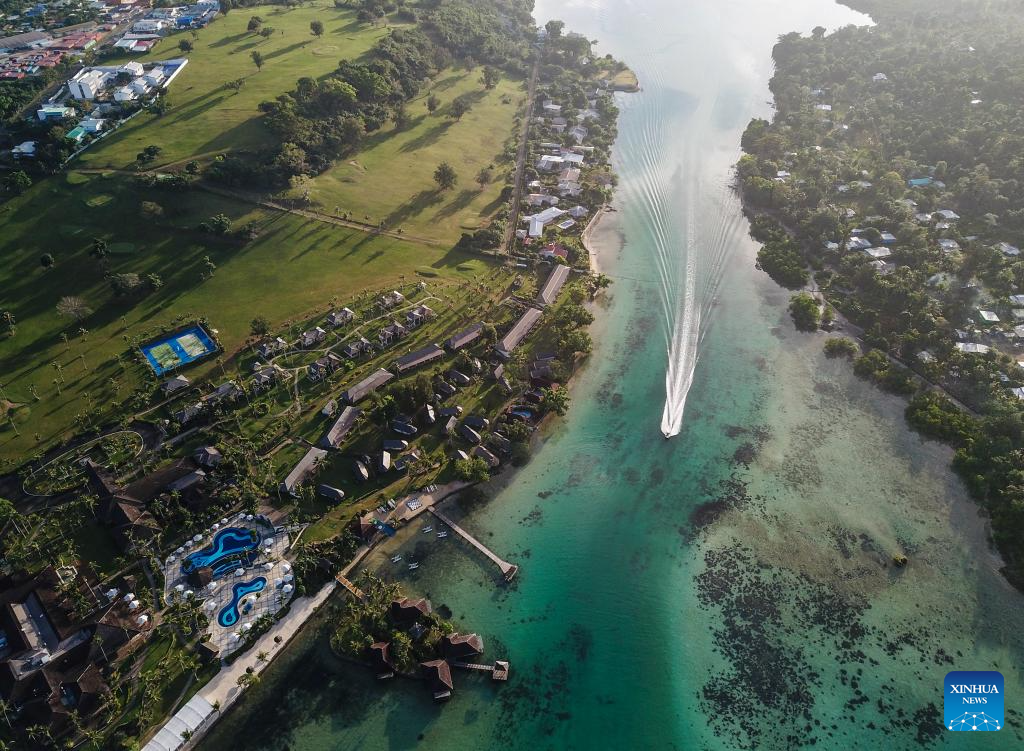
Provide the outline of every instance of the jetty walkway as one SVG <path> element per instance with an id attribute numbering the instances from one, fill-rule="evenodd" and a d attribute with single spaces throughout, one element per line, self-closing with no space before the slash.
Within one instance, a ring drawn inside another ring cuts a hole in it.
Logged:
<path id="1" fill-rule="evenodd" d="M 362 590 L 355 585 L 347 578 L 342 573 L 338 573 L 334 579 L 345 588 L 352 595 L 359 600 L 365 600 L 366 598 Z"/>
<path id="2" fill-rule="evenodd" d="M 505 581 L 511 581 L 517 573 L 519 567 L 502 559 L 444 514 L 434 507 L 429 507 L 429 512 L 449 527 L 499 567 Z"/>

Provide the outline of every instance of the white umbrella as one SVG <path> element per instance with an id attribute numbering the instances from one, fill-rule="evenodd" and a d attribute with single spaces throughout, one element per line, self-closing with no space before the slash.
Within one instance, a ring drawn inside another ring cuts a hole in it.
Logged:
<path id="1" fill-rule="evenodd" d="M 216 608 L 216 603 L 211 600 L 204 603 L 204 609 L 211 612 Z"/>
<path id="2" fill-rule="evenodd" d="M 234 640 L 239 640 L 240 636 L 238 632 L 232 632 L 231 635 L 231 639 Z"/>
<path id="3" fill-rule="evenodd" d="M 243 632 L 247 632 L 251 630 L 252 626 L 252 624 L 248 623 L 241 625 L 241 631 Z"/>
<path id="4" fill-rule="evenodd" d="M 229 521 L 225 518 L 224 517 L 221 521 L 221 524 L 227 524 L 228 522 Z"/>
<path id="5" fill-rule="evenodd" d="M 136 618 L 136 623 L 140 626 L 145 625 L 149 620 L 149 616 L 144 614 Z"/>
<path id="6" fill-rule="evenodd" d="M 264 545 L 268 547 L 269 547 L 273 546 L 274 542 L 274 538 L 268 538 L 264 540 Z"/>
<path id="7" fill-rule="evenodd" d="M 291 566 L 288 562 L 284 562 L 282 565 L 282 569 L 286 572 L 290 572 L 292 567 Z"/>
<path id="8" fill-rule="evenodd" d="M 192 599 L 190 598 L 194 597 L 194 592 L 191 590 L 186 590 L 184 593 L 184 597 L 187 599 Z"/>
<path id="9" fill-rule="evenodd" d="M 181 554 L 184 552 L 184 548 L 182 547 L 178 547 L 175 552 L 175 553 L 180 555 Z"/>
<path id="10" fill-rule="evenodd" d="M 240 577 L 244 575 L 244 569 L 242 568 L 238 568 L 234 571 L 235 575 Z"/>
<path id="11" fill-rule="evenodd" d="M 126 602 L 130 602 L 135 599 L 135 595 L 133 593 L 129 592 L 121 599 Z"/>
<path id="12" fill-rule="evenodd" d="M 220 523 L 214 523 L 212 527 L 213 530 L 217 530 L 221 527 Z"/>
<path id="13" fill-rule="evenodd" d="M 294 577 L 292 574 L 288 574 L 284 576 L 284 580 L 285 582 L 289 582 L 293 581 Z"/>
<path id="14" fill-rule="evenodd" d="M 202 541 L 203 537 L 201 534 L 196 534 L 193 538 L 193 542 L 198 542 Z"/>
<path id="15" fill-rule="evenodd" d="M 273 569 L 273 563 L 267 561 L 264 565 L 264 569 L 268 571 L 269 571 Z"/>
<path id="16" fill-rule="evenodd" d="M 139 608 L 140 607 L 140 603 L 138 600 L 134 600 L 128 603 L 128 609 L 133 611 Z"/>
<path id="17" fill-rule="evenodd" d="M 288 593 L 289 593 L 293 590 L 293 586 L 290 584 L 285 584 L 283 588 L 283 592 L 287 594 Z"/>
<path id="18" fill-rule="evenodd" d="M 174 588 L 176 592 L 180 593 L 184 592 L 185 588 L 183 584 L 179 584 L 174 587 Z"/>
<path id="19" fill-rule="evenodd" d="M 283 585 L 284 581 L 280 578 L 276 578 L 274 581 L 275 588 L 279 588 Z"/>
<path id="20" fill-rule="evenodd" d="M 211 592 L 216 588 L 216 584 L 215 583 L 211 581 L 208 585 L 206 585 L 207 590 L 211 591 Z"/>
<path id="21" fill-rule="evenodd" d="M 248 521 L 252 521 L 254 517 L 252 514 L 247 514 L 244 518 Z"/>
<path id="22" fill-rule="evenodd" d="M 113 588 L 104 593 L 108 600 L 112 600 L 116 598 L 119 593 L 119 589 Z"/>

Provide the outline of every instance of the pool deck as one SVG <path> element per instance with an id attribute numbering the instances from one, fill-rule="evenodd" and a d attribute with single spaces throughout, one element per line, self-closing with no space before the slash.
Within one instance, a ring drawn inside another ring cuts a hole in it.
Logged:
<path id="1" fill-rule="evenodd" d="M 252 566 L 242 566 L 243 572 L 240 577 L 234 571 L 212 582 L 209 587 L 196 591 L 194 596 L 204 601 L 203 607 L 209 621 L 210 644 L 218 650 L 221 657 L 228 655 L 244 644 L 244 632 L 253 627 L 258 619 L 264 616 L 272 616 L 284 607 L 291 598 L 291 593 L 283 592 L 283 585 L 293 578 L 285 556 L 291 543 L 287 531 L 280 529 L 275 530 L 268 523 L 250 515 L 239 514 L 219 523 L 216 529 L 209 530 L 200 541 L 191 542 L 189 547 L 165 561 L 164 574 L 165 585 L 164 600 L 169 603 L 182 596 L 175 587 L 182 586 L 186 591 L 195 589 L 181 569 L 183 560 L 192 554 L 207 547 L 218 532 L 233 527 L 258 530 L 264 540 L 272 539 L 272 546 L 261 545 Z M 246 598 L 252 604 L 248 613 L 240 613 L 240 619 L 229 627 L 222 627 L 218 622 L 219 613 L 232 602 L 234 584 L 252 581 L 258 577 L 265 577 L 267 584 L 263 590 Z"/>

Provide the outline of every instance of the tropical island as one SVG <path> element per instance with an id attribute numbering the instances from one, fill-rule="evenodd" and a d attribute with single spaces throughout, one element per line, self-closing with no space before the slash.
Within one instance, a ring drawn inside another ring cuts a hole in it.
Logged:
<path id="1" fill-rule="evenodd" d="M 175 748 L 195 742 L 250 685 L 336 587 L 351 596 L 351 622 L 376 623 L 380 603 L 401 599 L 392 586 L 347 578 L 364 553 L 443 500 L 529 458 L 540 425 L 569 409 L 568 381 L 591 349 L 588 304 L 610 281 L 591 268 L 582 233 L 604 208 L 616 182 L 608 164 L 618 113 L 610 92 L 636 89 L 635 76 L 618 61 L 593 55 L 590 41 L 553 21 L 539 31 L 521 0 L 459 0 L 251 3 L 203 0 L 192 6 L 91 6 L 83 19 L 43 3 L 38 22 L 4 25 L 0 68 L 13 71 L 0 86 L 7 149 L 2 154 L 0 341 L 0 678 L 0 740 L 14 748 Z M 369 656 L 415 674 L 417 662 L 441 683 L 449 662 L 478 657 L 483 645 L 427 612 L 410 625 L 399 612 L 388 628 L 366 628 L 366 639 L 338 638 L 339 653 L 389 643 Z M 510 565 L 495 578 L 502 584 L 519 569 Z"/>
<path id="2" fill-rule="evenodd" d="M 823 346 L 830 357 L 851 357 L 856 374 L 909 399 L 905 418 L 926 438 L 944 441 L 957 450 L 952 465 L 991 520 L 992 537 L 1005 562 L 1004 575 L 1018 587 L 1024 586 L 1024 489 L 1020 454 L 1024 447 L 1024 269 L 1024 197 L 1018 169 L 1023 138 L 1016 113 L 1024 85 L 1016 48 L 1024 23 L 1018 6 L 981 7 L 972 3 L 847 3 L 872 14 L 878 25 L 782 36 L 774 50 L 776 73 L 770 84 L 777 110 L 772 122 L 755 118 L 746 129 L 737 175 L 755 239 L 763 243 L 758 265 L 782 285 L 795 291 L 790 308 L 797 328 L 837 330 L 853 338 L 828 338 Z M 900 551 L 893 551 L 898 566 L 909 563 Z"/>

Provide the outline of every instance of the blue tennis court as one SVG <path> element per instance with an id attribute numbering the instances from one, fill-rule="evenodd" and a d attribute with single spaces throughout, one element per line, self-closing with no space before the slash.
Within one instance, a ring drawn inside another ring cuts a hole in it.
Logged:
<path id="1" fill-rule="evenodd" d="M 217 350 L 217 346 L 201 326 L 196 325 L 141 346 L 141 350 L 156 374 L 160 375 L 207 356 Z"/>

